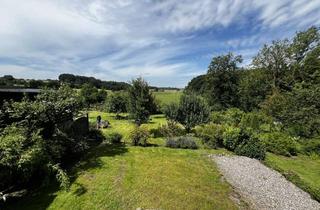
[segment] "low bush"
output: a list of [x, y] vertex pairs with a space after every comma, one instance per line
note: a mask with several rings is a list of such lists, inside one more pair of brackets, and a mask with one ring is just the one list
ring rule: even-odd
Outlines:
[[318, 138], [320, 137], [308, 140], [304, 140], [302, 147], [302, 152], [309, 155], [314, 154], [320, 154], [320, 138]]
[[175, 104], [167, 105], [164, 111], [167, 119], [172, 120], [178, 122], [184, 126], [188, 134], [189, 133], [190, 133], [192, 129], [196, 126], [201, 124], [206, 123], [209, 121], [210, 110], [208, 105], [206, 101], [201, 97], [193, 93], [189, 93], [187, 94], [183, 94], [181, 97], [178, 105]]
[[124, 137], [119, 133], [112, 133], [108, 135], [107, 138], [109, 142], [113, 144], [117, 144], [121, 143], [121, 139]]
[[196, 127], [195, 132], [198, 137], [202, 139], [203, 143], [211, 148], [215, 148], [219, 147], [223, 145], [223, 135], [222, 137], [225, 128], [222, 125], [210, 123], [205, 125]]
[[268, 116], [264, 113], [260, 112], [248, 112], [250, 113], [243, 114], [243, 115], [239, 124], [239, 126], [240, 128], [248, 130], [249, 129], [256, 133], [269, 132], [274, 131], [276, 128], [276, 126], [273, 121], [272, 117]]
[[222, 137], [223, 139], [223, 145], [229, 150], [234, 151], [239, 144], [241, 143], [240, 140], [241, 133], [241, 129], [236, 127], [230, 126], [228, 126], [223, 133]]
[[62, 141], [57, 142], [58, 139], [52, 138], [45, 141], [40, 135], [39, 130], [31, 133], [28, 132], [27, 128], [17, 126], [14, 123], [13, 125], [6, 127], [0, 136], [0, 189], [9, 189], [17, 187], [17, 189], [32, 185], [34, 186], [41, 183], [43, 177], [47, 178], [52, 175], [56, 175], [57, 181], [60, 182], [60, 186], [67, 188], [69, 187], [69, 180], [64, 170], [60, 168], [59, 164], [57, 162], [65, 158], [65, 155], [78, 149], [68, 146], [78, 146], [68, 141]]
[[191, 149], [197, 149], [198, 147], [196, 143], [194, 138], [190, 136], [181, 136], [183, 137], [179, 137], [173, 138], [171, 137], [167, 139], [166, 143], [166, 147], [174, 148]]
[[235, 149], [235, 153], [238, 155], [246, 156], [252, 158], [254, 158], [260, 160], [264, 160], [266, 155], [266, 150], [264, 144], [261, 143], [258, 138], [252, 137], [251, 138], [241, 144]]
[[212, 122], [218, 124], [224, 124], [228, 125], [237, 126], [240, 122], [245, 112], [244, 112], [237, 108], [231, 108], [224, 111], [216, 112], [212, 112], [210, 117]]
[[177, 123], [173, 121], [168, 121], [166, 125], [162, 125], [159, 130], [163, 137], [168, 137], [181, 136], [185, 134], [185, 130]]
[[131, 140], [133, 146], [139, 146], [139, 145], [143, 146], [147, 146], [147, 141], [150, 136], [150, 134], [147, 128], [143, 126], [135, 126], [135, 127], [131, 132], [129, 137]]
[[259, 137], [266, 148], [266, 150], [275, 154], [282, 155], [286, 156], [297, 155], [298, 151], [298, 142], [292, 137], [284, 133], [280, 132], [270, 132], [272, 133], [268, 133], [260, 134]]

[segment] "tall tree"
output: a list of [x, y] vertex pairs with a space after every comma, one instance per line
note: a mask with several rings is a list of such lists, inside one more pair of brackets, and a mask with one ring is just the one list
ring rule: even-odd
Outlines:
[[224, 55], [218, 56], [213, 58], [208, 68], [207, 79], [207, 83], [208, 87], [206, 93], [209, 100], [210, 105], [211, 105], [216, 109], [222, 109], [230, 107], [234, 107], [238, 106], [238, 82], [239, 72], [236, 70], [239, 70], [238, 64], [242, 62], [242, 58], [241, 55], [235, 56], [231, 53], [226, 54], [228, 55]]
[[251, 111], [255, 109], [259, 109], [259, 105], [266, 99], [267, 95], [271, 94], [272, 90], [272, 88], [270, 82], [271, 79], [269, 74], [265, 71], [260, 69], [250, 69], [242, 71], [240, 78], [239, 87], [239, 96], [240, 106], [243, 110], [247, 111]]
[[128, 90], [129, 100], [128, 106], [128, 110], [131, 116], [135, 121], [137, 125], [148, 122], [150, 114], [155, 111], [155, 101], [153, 96], [150, 91], [148, 83], [140, 77], [131, 81], [131, 86]]
[[260, 51], [257, 56], [255, 56], [252, 63], [254, 67], [266, 70], [267, 71], [272, 75], [272, 83], [274, 88], [288, 89], [289, 88], [287, 84], [284, 79], [286, 74], [289, 69], [290, 61], [289, 41], [286, 39], [287, 40], [277, 41], [273, 41], [271, 45], [264, 45], [264, 46]]

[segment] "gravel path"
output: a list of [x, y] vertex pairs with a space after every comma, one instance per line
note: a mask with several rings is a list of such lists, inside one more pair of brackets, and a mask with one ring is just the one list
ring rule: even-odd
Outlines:
[[219, 156], [214, 155], [210, 156], [215, 160], [219, 169], [222, 173], [227, 181], [251, 204], [253, 208], [258, 209], [297, 210], [320, 210], [320, 203], [312, 199], [309, 194], [303, 191], [287, 180], [279, 173], [265, 166], [257, 160], [239, 156]]

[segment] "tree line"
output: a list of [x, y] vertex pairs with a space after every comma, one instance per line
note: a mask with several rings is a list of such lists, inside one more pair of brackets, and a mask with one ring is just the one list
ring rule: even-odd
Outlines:
[[192, 79], [186, 87], [186, 91], [194, 92], [203, 96], [210, 105], [212, 110], [217, 111], [225, 110], [229, 108], [238, 108], [247, 112], [254, 111], [263, 111], [274, 118], [277, 122], [282, 124], [290, 132], [295, 135], [306, 137], [311, 137], [319, 134], [320, 128], [320, 38], [319, 29], [314, 26], [304, 31], [297, 32], [293, 38], [275, 41], [269, 44], [265, 44], [255, 57], [249, 67], [240, 67], [242, 60], [242, 56], [231, 53], [214, 57], [211, 62], [205, 75], [201, 75]]
[[7, 88], [33, 88], [40, 89], [44, 88], [57, 89], [62, 85], [60, 84], [66, 84], [73, 88], [81, 88], [83, 85], [88, 84], [99, 89], [103, 89], [115, 91], [124, 90], [128, 88], [129, 84], [124, 82], [108, 81], [104, 81], [91, 77], [79, 76], [71, 74], [60, 74], [58, 80], [54, 80], [48, 79], [44, 80], [26, 79], [19, 79], [15, 78], [11, 75], [5, 75], [2, 77], [0, 77], [0, 87]]

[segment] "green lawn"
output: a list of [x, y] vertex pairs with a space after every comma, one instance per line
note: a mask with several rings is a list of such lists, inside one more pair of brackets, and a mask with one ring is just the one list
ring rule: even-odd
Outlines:
[[[58, 190], [52, 187], [33, 196], [28, 197], [10, 206], [9, 209], [105, 209], [135, 209], [139, 207], [150, 209], [237, 209], [238, 207], [230, 198], [233, 192], [230, 186], [223, 181], [214, 163], [207, 158], [208, 153], [224, 153], [224, 150], [191, 150], [171, 149], [163, 147], [164, 140], [160, 138], [150, 140], [159, 146], [149, 147], [133, 147], [128, 144], [114, 145], [103, 143], [89, 152], [78, 165], [73, 168], [72, 173], [74, 178], [70, 191]], [[119, 132], [125, 136], [125, 141], [128, 141], [126, 137], [134, 125], [127, 120], [115, 120], [112, 114], [89, 112], [90, 121], [94, 122], [97, 115], [100, 115], [111, 122], [112, 127], [102, 130], [106, 135], [111, 132]], [[162, 115], [152, 116], [152, 121], [146, 125], [150, 128], [155, 128], [166, 121]]]
[[180, 98], [182, 94], [182, 91], [165, 91], [163, 92], [153, 92], [153, 94], [155, 97], [160, 103], [162, 105], [173, 103], [178, 103]]
[[268, 152], [267, 158], [265, 161], [266, 165], [271, 167], [280, 172], [291, 181], [301, 188], [308, 192], [316, 199], [320, 202], [320, 157], [318, 156], [313, 157], [301, 155], [294, 157], [286, 157], [272, 154]]

